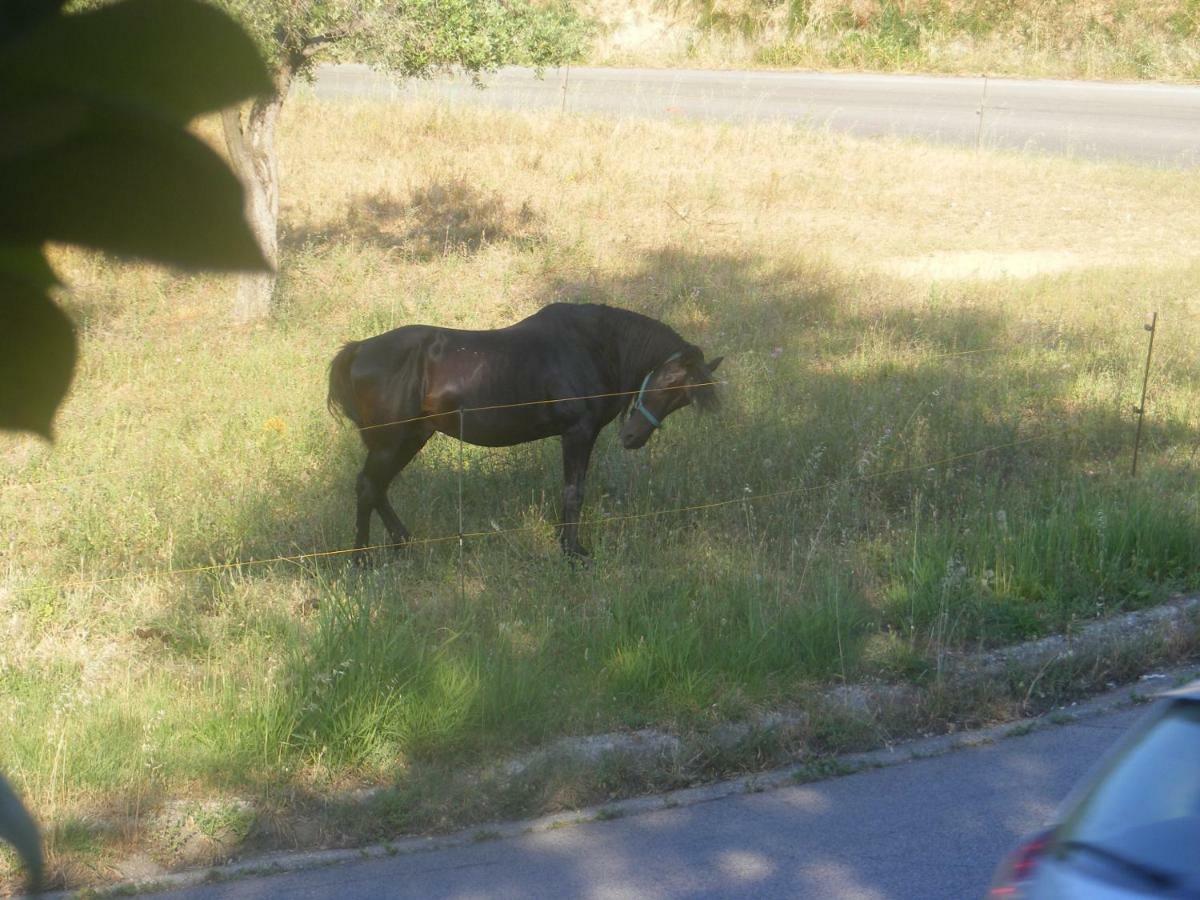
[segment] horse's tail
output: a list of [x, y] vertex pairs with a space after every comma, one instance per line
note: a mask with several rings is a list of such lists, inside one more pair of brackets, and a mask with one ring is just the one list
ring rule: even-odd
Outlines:
[[329, 385], [327, 399], [327, 408], [335, 418], [346, 418], [361, 428], [350, 371], [360, 341], [348, 341], [336, 354], [329, 367]]

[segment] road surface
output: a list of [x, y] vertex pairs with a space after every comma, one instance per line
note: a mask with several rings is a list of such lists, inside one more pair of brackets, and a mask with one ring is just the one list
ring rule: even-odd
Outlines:
[[1163, 166], [1200, 165], [1200, 86], [1049, 81], [887, 75], [592, 68], [548, 71], [541, 81], [528, 69], [507, 68], [487, 78], [487, 90], [479, 90], [462, 77], [398, 83], [361, 65], [321, 66], [312, 89], [323, 98], [359, 97], [386, 100], [419, 97], [516, 109], [545, 108], [623, 116], [693, 117], [732, 122], [767, 120], [795, 121], [863, 136], [899, 135], [968, 145], [1067, 154], [1089, 158], [1116, 159]]
[[793, 786], [529, 834], [518, 837], [268, 877], [196, 887], [167, 895], [174, 900], [258, 900], [264, 898], [363, 900], [370, 898], [681, 898], [811, 898], [815, 900], [955, 900], [982, 897], [997, 862], [1018, 838], [1041, 826], [1075, 782], [1144, 710], [1128, 709], [1001, 740], [993, 744], [811, 784]]

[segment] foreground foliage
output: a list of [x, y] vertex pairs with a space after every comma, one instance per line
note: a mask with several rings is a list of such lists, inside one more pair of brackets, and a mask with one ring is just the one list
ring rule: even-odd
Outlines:
[[[189, 120], [255, 93], [265, 87], [265, 71], [248, 38], [232, 21], [206, 5], [179, 0], [168, 4], [133, 0], [88, 13], [62, 17], [62, 0], [26, 0], [7, 4], [0, 13], [0, 120], [6, 144], [0, 159], [0, 411], [0, 427], [51, 436], [53, 417], [72, 380], [76, 354], [74, 330], [49, 293], [58, 283], [41, 245], [53, 240], [189, 266], [229, 269], [262, 267], [263, 262], [240, 216], [241, 188], [218, 157], [181, 127]], [[37, 826], [0, 776], [0, 837], [11, 842], [27, 865], [31, 890], [39, 890], [43, 863]]]

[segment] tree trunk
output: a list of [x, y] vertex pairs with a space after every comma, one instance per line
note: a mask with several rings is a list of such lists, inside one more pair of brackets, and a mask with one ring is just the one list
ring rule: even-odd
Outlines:
[[284, 64], [275, 74], [275, 92], [255, 100], [244, 118], [240, 109], [235, 107], [222, 111], [222, 125], [231, 162], [244, 187], [246, 219], [272, 271], [241, 274], [232, 313], [235, 323], [244, 324], [264, 319], [269, 315], [277, 278], [278, 260], [279, 171], [275, 137], [278, 117], [292, 79], [294, 69]]

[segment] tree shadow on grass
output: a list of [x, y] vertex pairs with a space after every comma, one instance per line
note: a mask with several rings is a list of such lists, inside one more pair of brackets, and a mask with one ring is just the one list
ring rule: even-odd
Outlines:
[[[584, 531], [599, 553], [591, 569], [576, 573], [559, 555], [552, 536], [561, 485], [557, 441], [541, 442], [507, 451], [469, 450], [462, 478], [464, 531], [527, 530], [468, 542], [465, 572], [457, 568], [458, 445], [441, 437], [397, 480], [392, 499], [417, 539], [450, 538], [444, 543], [414, 548], [400, 563], [354, 581], [342, 556], [305, 561], [302, 578], [318, 606], [326, 601], [331, 578], [351, 597], [383, 596], [396, 611], [436, 606], [436, 611], [394, 626], [466, 635], [527, 614], [552, 618], [593, 602], [603, 617], [612, 597], [630, 598], [671, 618], [670, 597], [644, 595], [645, 586], [680, 584], [683, 598], [745, 594], [740, 614], [753, 618], [758, 594], [782, 605], [809, 602], [826, 587], [869, 599], [910, 526], [927, 516], [949, 529], [995, 497], [1030, 496], [1028, 507], [1093, 467], [1111, 470], [1124, 423], [1122, 410], [1072, 395], [1072, 375], [995, 306], [972, 303], [968, 286], [959, 305], [907, 303], [900, 312], [860, 303], [859, 291], [888, 291], [888, 284], [841, 278], [820, 265], [777, 267], [762, 259], [676, 250], [650, 253], [632, 274], [550, 281], [540, 301], [585, 299], [644, 310], [667, 321], [711, 355], [728, 354], [725, 410], [708, 418], [683, 410], [639, 454], [623, 451], [608, 432], [601, 440], [588, 485]], [[301, 484], [265, 487], [241, 508], [244, 556], [258, 558], [347, 547], [352, 531], [354, 475], [364, 452], [348, 427]], [[852, 635], [836, 634], [839, 656], [880, 623], [865, 604]], [[656, 678], [657, 657], [629, 649], [624, 658], [632, 678]], [[681, 650], [672, 679], [703, 679], [710, 664]], [[311, 682], [325, 662], [297, 656], [288, 683]], [[278, 566], [248, 567], [237, 577], [268, 582]], [[208, 562], [210, 548], [180, 547], [180, 559]], [[1148, 442], [1181, 438], [1163, 425], [1149, 427]], [[407, 638], [401, 657], [416, 653], [422, 641]], [[213, 588], [200, 581], [192, 605]], [[637, 619], [649, 633], [656, 628], [648, 614]]]
[[[598, 446], [588, 484], [584, 529], [602, 571], [632, 567], [671, 580], [673, 564], [718, 576], [737, 559], [762, 561], [764, 578], [781, 593], [804, 581], [814, 544], [855, 574], [854, 593], [878, 596], [880, 559], [914, 520], [984, 514], [983, 506], [1010, 497], [1046, 501], [1073, 479], [1106, 478], [1124, 467], [1133, 430], [1124, 410], [1099, 398], [1077, 397], [1058, 348], [1090, 345], [1091, 335], [1017, 322], [997, 303], [979, 303], [968, 284], [927, 304], [903, 283], [843, 276], [817, 261], [778, 266], [760, 258], [674, 248], [647, 253], [636, 269], [581, 278], [548, 278], [538, 302], [589, 300], [643, 310], [668, 322], [712, 355], [725, 354], [725, 409], [714, 417], [683, 411], [639, 454], [621, 450], [609, 429]], [[439, 436], [397, 480], [391, 496], [418, 541], [392, 570], [397, 603], [423, 593], [453, 592], [460, 580], [487, 586], [502, 576], [532, 597], [567, 570], [553, 542], [562, 481], [557, 441], [497, 451], [468, 448], [461, 482], [464, 531], [494, 534], [468, 541], [458, 573], [458, 444]], [[299, 567], [318, 581], [345, 571], [352, 532], [354, 477], [364, 455], [356, 434], [348, 427], [333, 440], [316, 468], [295, 484], [264, 484], [239, 507], [239, 545], [226, 554], [197, 542], [176, 548], [180, 565], [327, 553], [332, 555], [235, 570], [237, 578], [270, 581], [280, 568]], [[1196, 441], [1185, 422], [1152, 422], [1144, 432], [1147, 447]], [[184, 620], [212, 603], [213, 586], [198, 578], [180, 597]], [[194, 641], [185, 636], [171, 639], [186, 653]], [[391, 554], [376, 551], [371, 562], [386, 563]], [[387, 541], [376, 519], [374, 537]]]
[[476, 253], [489, 244], [503, 243], [534, 246], [545, 241], [543, 217], [526, 201], [516, 208], [498, 192], [483, 190], [460, 177], [454, 179], [430, 182], [412, 190], [407, 198], [401, 199], [388, 192], [358, 195], [350, 200], [342, 218], [319, 225], [283, 226], [280, 238], [281, 246], [286, 250], [329, 246], [347, 239], [388, 251], [396, 251], [410, 259], [429, 260], [453, 253]]

